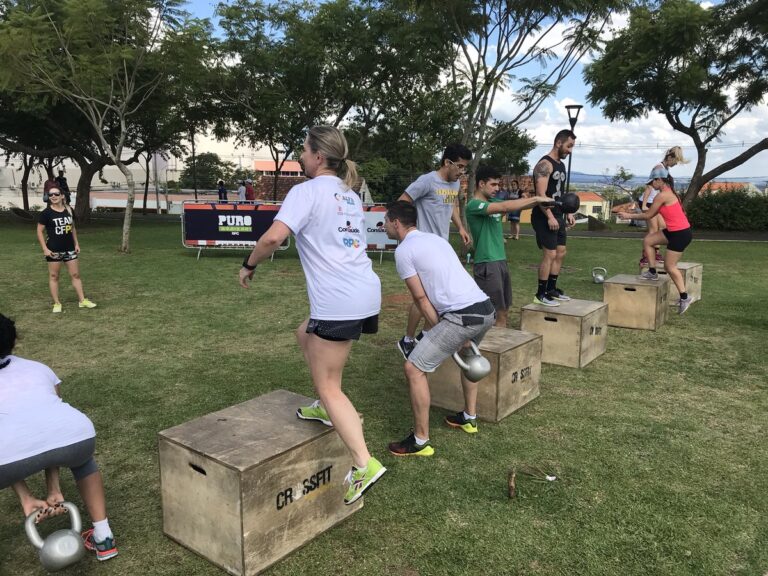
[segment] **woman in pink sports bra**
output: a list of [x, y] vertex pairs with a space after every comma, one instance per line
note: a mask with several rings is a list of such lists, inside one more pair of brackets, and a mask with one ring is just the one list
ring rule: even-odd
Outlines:
[[[681, 315], [687, 310], [692, 301], [691, 297], [687, 294], [684, 279], [677, 265], [684, 251], [693, 239], [690, 224], [684, 212], [681, 204], [671, 185], [671, 179], [665, 167], [655, 167], [651, 173], [648, 184], [659, 192], [646, 212], [639, 214], [620, 212], [619, 217], [627, 219], [637, 219], [650, 220], [660, 213], [666, 224], [666, 229], [650, 233], [644, 237], [644, 253], [649, 262], [653, 262], [655, 250], [654, 246], [661, 244], [667, 246], [666, 255], [664, 265], [666, 271], [680, 293], [680, 299], [678, 303], [678, 311]], [[638, 277], [643, 280], [657, 280], [658, 276], [656, 268], [651, 267]]]

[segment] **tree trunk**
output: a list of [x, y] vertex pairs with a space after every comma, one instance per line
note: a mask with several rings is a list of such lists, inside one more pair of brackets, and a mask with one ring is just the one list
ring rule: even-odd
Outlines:
[[21, 185], [23, 208], [27, 212], [30, 208], [29, 204], [28, 185], [29, 177], [34, 164], [34, 158], [26, 154], [22, 154], [23, 172], [21, 181]]
[[683, 199], [683, 204], [686, 208], [692, 200], [697, 196], [699, 191], [704, 183], [702, 177], [706, 163], [707, 151], [706, 147], [702, 146], [697, 146], [697, 162], [688, 187]]
[[131, 223], [135, 197], [135, 184], [133, 176], [130, 170], [122, 162], [118, 160], [117, 167], [125, 177], [128, 188], [128, 197], [126, 203], [126, 207], [124, 219], [120, 251], [124, 253], [130, 253], [130, 239]]
[[196, 171], [196, 164], [195, 141], [195, 134], [194, 130], [191, 130], [191, 140], [192, 162], [192, 170], [194, 193], [194, 197], [196, 201], [198, 198], [197, 180]]
[[77, 184], [77, 193], [74, 211], [75, 221], [79, 224], [85, 224], [90, 221], [91, 211], [90, 201], [91, 183], [94, 176], [106, 165], [106, 161], [98, 161], [89, 163], [83, 159], [76, 159], [81, 172]]
[[145, 164], [146, 170], [144, 189], [143, 203], [142, 214], [146, 216], [147, 210], [148, 193], [150, 174], [150, 161], [151, 155], [148, 151], [146, 154], [146, 160]]

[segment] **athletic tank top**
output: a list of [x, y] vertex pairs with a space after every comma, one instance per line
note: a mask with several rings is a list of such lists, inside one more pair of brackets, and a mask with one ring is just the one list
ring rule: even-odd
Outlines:
[[[549, 177], [546, 192], [546, 196], [555, 199], [560, 199], [565, 193], [566, 168], [564, 163], [554, 160], [550, 156], [546, 155], [539, 161], [546, 160], [551, 163], [553, 170]], [[541, 218], [545, 217], [541, 208], [537, 205], [532, 211], [532, 216]], [[554, 216], [558, 217], [562, 216], [562, 210], [558, 205], [550, 208]]]
[[659, 210], [659, 212], [663, 218], [669, 231], [672, 232], [683, 230], [690, 228], [690, 224], [679, 201], [671, 205], [662, 205]]

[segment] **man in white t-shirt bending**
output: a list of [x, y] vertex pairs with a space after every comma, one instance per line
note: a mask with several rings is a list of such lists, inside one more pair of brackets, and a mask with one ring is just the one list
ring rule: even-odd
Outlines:
[[[399, 276], [405, 281], [415, 303], [426, 321], [424, 335], [417, 342], [405, 361], [404, 369], [409, 385], [415, 423], [413, 432], [403, 440], [389, 444], [389, 451], [396, 456], [431, 456], [435, 452], [429, 441], [429, 419], [430, 395], [426, 373], [432, 372], [444, 361], [471, 340], [478, 344], [495, 321], [495, 309], [487, 295], [482, 292], [463, 266], [450, 244], [440, 236], [417, 230], [417, 210], [410, 202], [398, 201], [389, 206], [385, 220], [385, 226], [388, 236], [401, 242], [395, 252], [396, 265]], [[462, 383], [466, 405], [464, 411], [445, 417], [449, 426], [470, 433], [477, 433], [476, 411], [477, 384], [466, 379], [462, 373]]]
[[[418, 217], [418, 230], [438, 235], [448, 241], [450, 222], [455, 224], [465, 245], [471, 242], [470, 236], [464, 227], [459, 211], [458, 202], [461, 176], [466, 173], [467, 167], [472, 158], [472, 152], [464, 145], [457, 143], [447, 146], [443, 153], [439, 169], [423, 175], [409, 185], [405, 192], [398, 200], [414, 203]], [[417, 306], [413, 304], [409, 311], [406, 334], [396, 345], [406, 359], [415, 345], [415, 336], [417, 327], [422, 316]]]

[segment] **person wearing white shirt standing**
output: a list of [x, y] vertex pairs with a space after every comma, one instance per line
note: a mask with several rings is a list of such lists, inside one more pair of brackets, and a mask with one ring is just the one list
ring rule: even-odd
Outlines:
[[[385, 226], [388, 236], [401, 242], [395, 252], [396, 265], [399, 276], [404, 280], [416, 305], [425, 318], [425, 331], [406, 358], [404, 369], [408, 382], [414, 419], [413, 432], [402, 441], [389, 443], [389, 451], [396, 456], [433, 456], [434, 449], [429, 442], [429, 421], [430, 393], [426, 374], [433, 371], [444, 361], [460, 349], [470, 340], [478, 344], [495, 322], [496, 312], [490, 299], [478, 286], [464, 268], [449, 242], [438, 235], [422, 232], [417, 229], [417, 211], [411, 203], [399, 201], [389, 205], [385, 219]], [[476, 406], [478, 384], [470, 381], [462, 374], [461, 378], [465, 402], [465, 411], [445, 417], [445, 421], [450, 427], [472, 434], [477, 433]]]
[[266, 259], [293, 233], [306, 279], [311, 314], [298, 328], [296, 336], [310, 370], [320, 401], [296, 411], [300, 419], [319, 421], [328, 426], [334, 426], [353, 457], [354, 466], [347, 477], [349, 485], [344, 501], [347, 505], [356, 502], [387, 470], [367, 449], [358, 412], [342, 390], [342, 373], [354, 341], [363, 333], [377, 333], [381, 301], [381, 284], [366, 253], [365, 221], [361, 201], [351, 187], [357, 179], [356, 164], [348, 159], [348, 145], [344, 136], [336, 127], [316, 126], [309, 130], [300, 160], [308, 180], [290, 190], [272, 225], [260, 239], [250, 255], [245, 260], [239, 274], [240, 284], [246, 289], [257, 265]]

